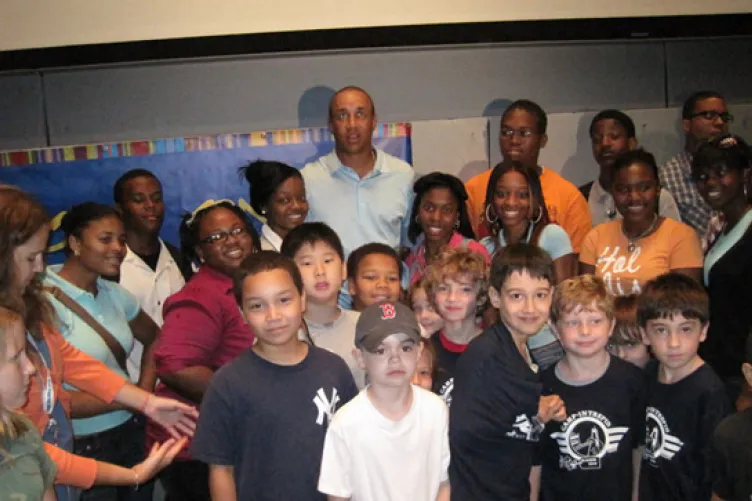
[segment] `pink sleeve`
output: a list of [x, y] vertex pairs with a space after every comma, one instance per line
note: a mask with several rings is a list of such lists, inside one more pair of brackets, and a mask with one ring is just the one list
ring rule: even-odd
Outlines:
[[164, 312], [164, 322], [154, 354], [158, 375], [164, 373], [172, 373], [188, 367], [199, 366], [212, 367], [212, 358], [221, 341], [222, 329], [220, 306], [216, 301], [212, 301], [208, 304], [204, 304], [196, 300], [187, 298], [180, 298], [173, 302], [168, 301], [165, 305]]
[[477, 241], [473, 240], [468, 244], [468, 249], [480, 254], [484, 257], [486, 263], [490, 265], [491, 261], [490, 255], [485, 247]]

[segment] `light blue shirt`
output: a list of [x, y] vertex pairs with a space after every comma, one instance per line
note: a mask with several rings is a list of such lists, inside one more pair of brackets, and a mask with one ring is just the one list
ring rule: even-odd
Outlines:
[[748, 211], [728, 233], [721, 233], [706, 254], [704, 262], [704, 279], [705, 285], [709, 286], [709, 275], [712, 268], [716, 263], [720, 259], [733, 247], [735, 246], [744, 235], [752, 222], [752, 211]]
[[323, 222], [331, 226], [341, 239], [346, 257], [355, 249], [367, 243], [380, 242], [396, 249], [407, 240], [406, 235], [414, 196], [413, 187], [415, 172], [409, 164], [374, 147], [376, 159], [373, 171], [361, 179], [354, 170], [342, 164], [334, 151], [305, 166], [301, 172], [305, 181], [309, 210], [307, 221]]
[[[574, 252], [569, 236], [563, 228], [556, 224], [550, 223], [544, 227], [539, 236], [538, 241], [538, 247], [544, 250], [555, 260]], [[484, 245], [492, 257], [496, 249], [505, 247], [506, 243], [502, 232], [500, 232], [497, 238], [490, 236], [484, 238], [479, 242]], [[525, 239], [525, 243], [529, 243], [534, 226], [530, 225]]]
[[[91, 314], [124, 348], [126, 355], [133, 349], [134, 339], [129, 324], [139, 313], [140, 307], [136, 298], [119, 284], [100, 278], [96, 279], [98, 292], [96, 296], [76, 286], [57, 275], [63, 265], [52, 265], [47, 267], [43, 280], [44, 285], [58, 287]], [[129, 376], [119, 366], [114, 356], [100, 335], [78, 316], [54, 298], [50, 293], [46, 294], [53, 305], [57, 316], [57, 326], [63, 337], [75, 347], [107, 365], [112, 370], [127, 380]], [[73, 428], [75, 436], [82, 436], [97, 433], [117, 427], [131, 418], [131, 412], [120, 410], [84, 419], [73, 419]], [[72, 387], [66, 385], [67, 389], [75, 391]]]

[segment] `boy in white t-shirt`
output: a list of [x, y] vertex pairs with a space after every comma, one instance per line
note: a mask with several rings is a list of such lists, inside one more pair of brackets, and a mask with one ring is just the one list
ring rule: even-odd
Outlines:
[[318, 487], [319, 491], [328, 495], [328, 501], [351, 500], [366, 501], [449, 501], [448, 473], [449, 457], [447, 408], [439, 397], [410, 383], [420, 354], [420, 330], [413, 312], [406, 306], [399, 303], [383, 302], [369, 306], [363, 310], [356, 326], [354, 353], [359, 366], [366, 370], [370, 383], [367, 388], [337, 412], [327, 432]]

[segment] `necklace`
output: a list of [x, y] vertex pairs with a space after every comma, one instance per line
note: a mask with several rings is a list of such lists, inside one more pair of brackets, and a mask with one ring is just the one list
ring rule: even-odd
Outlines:
[[627, 235], [622, 222], [622, 232], [628, 240], [628, 247], [627, 245], [628, 252], [632, 253], [635, 250], [637, 241], [643, 238], [652, 232], [655, 228], [658, 221], [658, 215], [655, 213], [653, 219], [650, 225], [647, 229], [637, 236], [633, 238]]

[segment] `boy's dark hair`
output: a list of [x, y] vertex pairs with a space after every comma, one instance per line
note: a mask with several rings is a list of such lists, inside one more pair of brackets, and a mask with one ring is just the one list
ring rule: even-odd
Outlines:
[[640, 148], [623, 153], [615, 158], [612, 170], [613, 170], [613, 174], [622, 169], [629, 167], [634, 164], [640, 163], [646, 165], [652, 172], [657, 180], [659, 179], [658, 168], [654, 155]]
[[614, 109], [606, 109], [595, 115], [591, 122], [589, 130], [589, 137], [592, 138], [594, 133], [594, 126], [600, 121], [610, 119], [618, 123], [625, 131], [628, 138], [636, 138], [636, 130], [635, 125], [632, 119], [622, 111]]
[[410, 242], [415, 243], [418, 237], [423, 231], [418, 217], [424, 196], [431, 190], [435, 188], [444, 188], [448, 189], [454, 198], [457, 204], [459, 226], [456, 229], [459, 233], [469, 239], [476, 239], [469, 217], [466, 202], [468, 198], [468, 194], [461, 180], [455, 176], [440, 172], [433, 172], [419, 178], [415, 183], [413, 189], [415, 196], [410, 214], [413, 214], [408, 227], [408, 238]]
[[499, 292], [507, 279], [515, 272], [521, 273], [525, 272], [534, 278], [547, 280], [553, 287], [555, 283], [553, 265], [553, 261], [548, 253], [535, 245], [524, 243], [518, 243], [507, 246], [495, 253], [491, 266], [489, 285]]
[[281, 270], [286, 271], [290, 276], [299, 294], [303, 293], [303, 284], [300, 272], [296, 264], [289, 258], [275, 251], [263, 250], [249, 256], [242, 262], [233, 275], [233, 291], [237, 304], [242, 307], [243, 282], [246, 278], [266, 271]]
[[403, 272], [400, 258], [395, 250], [386, 244], [374, 242], [363, 245], [351, 252], [347, 260], [347, 272], [348, 278], [353, 278], [357, 275], [357, 271], [362, 260], [369, 255], [376, 254], [380, 254], [388, 256], [394, 259], [397, 264], [400, 279], [401, 281]]
[[547, 115], [540, 105], [530, 100], [525, 99], [521, 99], [513, 102], [506, 108], [502, 116], [502, 120], [509, 113], [516, 110], [522, 110], [534, 116], [536, 120], [537, 129], [537, 133], [541, 135], [545, 135], [547, 130]]
[[688, 319], [697, 319], [704, 325], [708, 323], [709, 317], [709, 301], [707, 293], [702, 285], [689, 276], [674, 272], [671, 272], [660, 276], [646, 283], [637, 301], [637, 320], [640, 327], [645, 328], [649, 320], [668, 318], [677, 313]]
[[612, 336], [613, 340], [620, 344], [635, 342], [639, 343], [642, 342], [639, 327], [637, 320], [637, 307], [638, 295], [633, 294], [614, 298], [614, 316], [615, 324]]
[[162, 185], [160, 181], [154, 173], [148, 170], [140, 168], [133, 169], [126, 172], [117, 179], [113, 188], [113, 198], [116, 204], [123, 204], [125, 193], [125, 186], [128, 181], [141, 177], [148, 177], [154, 179], [161, 187]]
[[295, 256], [305, 244], [313, 245], [320, 242], [324, 243], [331, 247], [338, 255], [343, 262], [344, 260], [344, 250], [340, 239], [337, 234], [331, 227], [324, 223], [320, 222], [312, 222], [308, 223], [303, 223], [288, 232], [283, 241], [280, 250], [281, 254], [293, 260]]
[[721, 94], [715, 91], [709, 90], [703, 90], [692, 93], [684, 102], [682, 109], [682, 119], [689, 120], [694, 112], [696, 106], [699, 101], [702, 101], [707, 99], [714, 98], [725, 100]]

